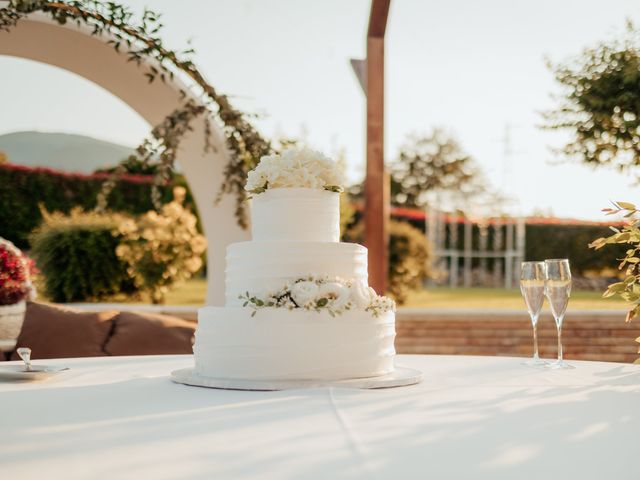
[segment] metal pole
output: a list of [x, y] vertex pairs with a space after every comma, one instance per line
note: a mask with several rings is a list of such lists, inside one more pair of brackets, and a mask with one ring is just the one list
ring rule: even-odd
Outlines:
[[479, 250], [481, 255], [480, 262], [480, 282], [482, 286], [487, 286], [487, 274], [488, 264], [486, 256], [483, 254], [486, 254], [488, 247], [488, 232], [489, 228], [486, 222], [486, 219], [484, 219], [478, 223], [479, 237]]
[[[442, 253], [439, 248], [438, 240], [437, 213], [437, 209], [433, 206], [435, 202], [431, 201], [427, 208], [426, 235], [432, 249], [430, 257], [427, 261], [430, 263], [429, 267], [433, 268], [437, 271], [441, 258]], [[431, 286], [435, 286], [436, 282], [432, 276], [427, 283]]]
[[446, 214], [441, 210], [439, 210], [438, 215], [438, 247], [441, 253], [441, 260], [438, 266], [438, 270], [441, 271], [445, 270], [447, 267], [447, 263], [446, 234], [446, 230], [447, 226], [446, 219]]
[[464, 263], [463, 282], [465, 287], [470, 287], [472, 282], [472, 232], [473, 225], [466, 216], [465, 218], [464, 223]]
[[514, 250], [513, 251], [514, 235], [514, 227], [513, 220], [509, 220], [506, 225], [506, 231], [505, 266], [505, 288], [511, 289], [513, 285], [513, 266], [514, 260], [513, 256]]
[[450, 259], [450, 263], [449, 284], [451, 288], [457, 288], [458, 283], [459, 258], [457, 245], [458, 241], [458, 223], [454, 220], [449, 220], [449, 242], [448, 249], [451, 253]]
[[525, 257], [526, 237], [526, 226], [524, 218], [520, 217], [517, 219], [516, 236], [516, 248], [518, 257], [517, 258], [517, 265], [524, 261]]
[[[499, 286], [503, 277], [503, 263], [505, 258], [503, 248], [503, 223], [501, 218], [496, 218], [494, 225], [494, 235], [493, 248], [496, 253], [496, 257], [494, 261], [493, 272], [494, 282], [494, 286]], [[502, 258], [497, 256], [498, 252], [503, 254]]]

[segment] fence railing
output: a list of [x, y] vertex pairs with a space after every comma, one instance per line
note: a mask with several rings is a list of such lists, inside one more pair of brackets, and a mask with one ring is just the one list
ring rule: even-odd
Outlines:
[[453, 288], [460, 286], [469, 287], [473, 285], [514, 287], [517, 283], [518, 266], [525, 258], [525, 222], [523, 218], [513, 218], [503, 217], [472, 219], [467, 216], [453, 216], [431, 207], [427, 212], [426, 221], [426, 234], [433, 248], [432, 266], [440, 273], [438, 284], [447, 284]]

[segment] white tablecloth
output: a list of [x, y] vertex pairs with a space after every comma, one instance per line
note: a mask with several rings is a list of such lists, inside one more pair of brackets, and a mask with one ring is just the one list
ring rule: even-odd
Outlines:
[[0, 477], [10, 479], [167, 479], [171, 478], [244, 479], [424, 478], [551, 479], [637, 479], [640, 426], [640, 366], [591, 362], [573, 362], [578, 368], [561, 371], [538, 370], [520, 365], [521, 359], [488, 357], [400, 356], [397, 363], [423, 370], [426, 377], [421, 385], [394, 389], [371, 391], [331, 388], [275, 392], [222, 391], [174, 384], [166, 377], [170, 371], [192, 365], [191, 356], [66, 359], [72, 370], [53, 380], [36, 383], [0, 383]]

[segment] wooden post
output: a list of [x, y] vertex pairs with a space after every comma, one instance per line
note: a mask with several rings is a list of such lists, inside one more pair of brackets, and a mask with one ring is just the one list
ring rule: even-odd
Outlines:
[[384, 40], [390, 0], [372, 0], [367, 40], [367, 159], [365, 189], [365, 208], [364, 212], [365, 230], [365, 244], [369, 251], [369, 284], [380, 294], [384, 294], [387, 289], [388, 257], [389, 182], [384, 167]]

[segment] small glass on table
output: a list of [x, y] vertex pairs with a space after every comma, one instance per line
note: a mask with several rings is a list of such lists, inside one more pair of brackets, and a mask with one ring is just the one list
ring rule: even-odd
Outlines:
[[563, 321], [568, 304], [570, 295], [572, 282], [570, 269], [569, 260], [565, 259], [545, 259], [547, 274], [547, 279], [545, 287], [545, 291], [556, 324], [558, 337], [558, 356], [557, 361], [550, 363], [549, 367], [555, 369], [568, 369], [575, 368], [563, 360], [562, 331]]
[[536, 261], [532, 262], [523, 262], [521, 267], [520, 286], [531, 320], [533, 329], [533, 346], [534, 350], [532, 358], [524, 362], [524, 365], [546, 367], [549, 363], [539, 357], [538, 347], [537, 326], [538, 321], [545, 297], [545, 286], [547, 278], [545, 262]]

